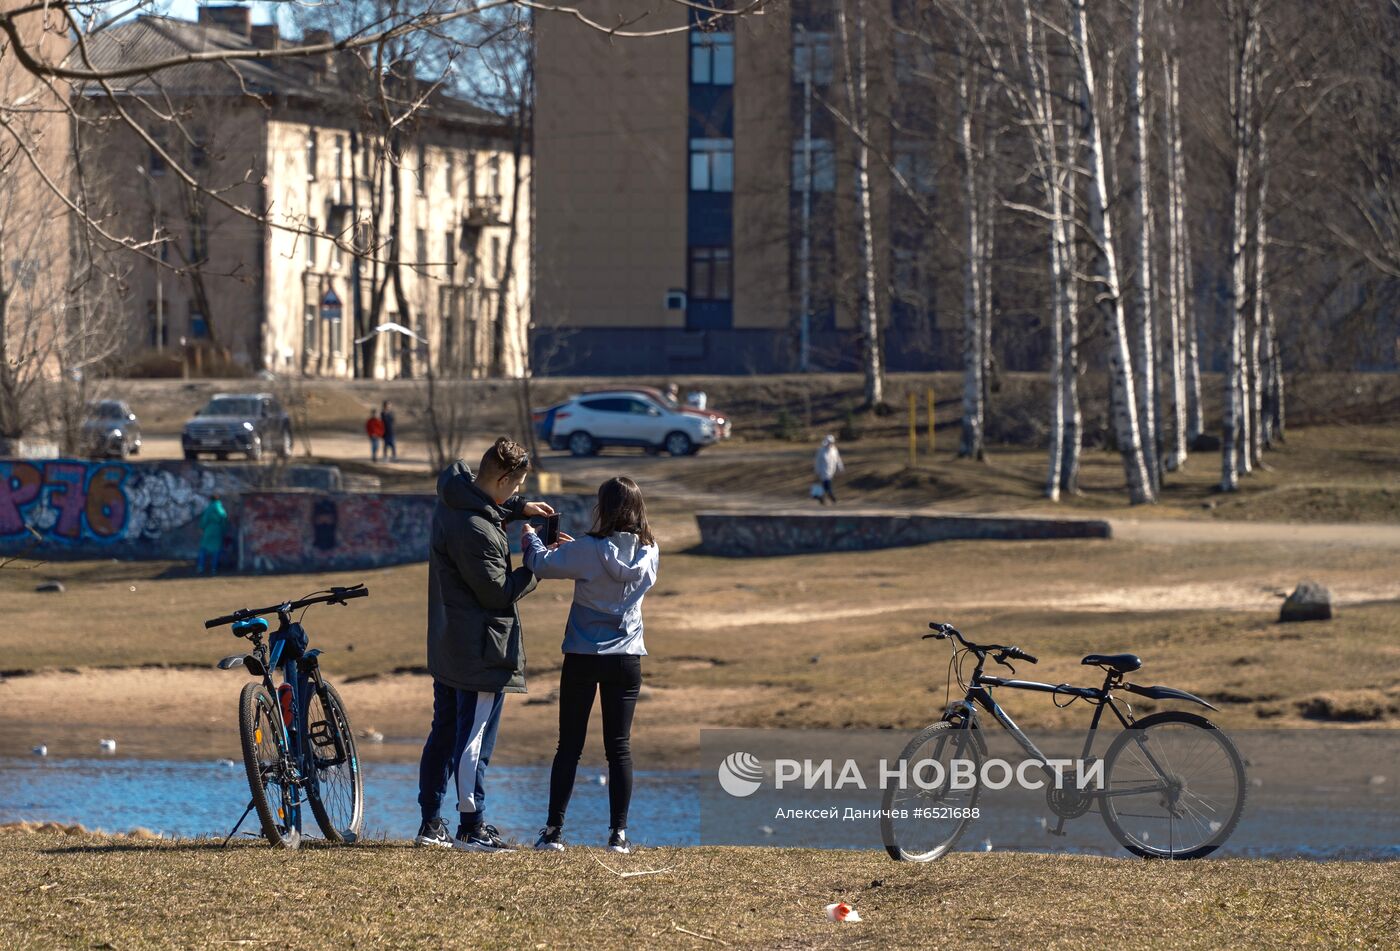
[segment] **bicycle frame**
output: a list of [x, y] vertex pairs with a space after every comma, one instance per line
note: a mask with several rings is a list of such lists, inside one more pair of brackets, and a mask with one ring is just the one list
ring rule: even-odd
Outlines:
[[[289, 758], [297, 770], [297, 775], [282, 778], [292, 787], [302, 789], [307, 796], [320, 798], [314, 750], [307, 717], [312, 690], [320, 688], [319, 664], [315, 662], [320, 650], [308, 650], [300, 661], [284, 656], [292, 625], [289, 612], [278, 611], [279, 625], [264, 645], [259, 634], [255, 636], [253, 652], [262, 667], [263, 684], [277, 704], [277, 719]], [[293, 721], [290, 728], [281, 715], [279, 687], [273, 677], [273, 672], [281, 668], [284, 682], [291, 690]], [[301, 797], [296, 795], [293, 800], [289, 825], [300, 832], [302, 828]], [[346, 754], [339, 730], [331, 731], [335, 746], [335, 757], [330, 766], [344, 761]]]
[[[1095, 735], [1106, 707], [1112, 711], [1124, 729], [1130, 729], [1134, 721], [1131, 714], [1125, 716], [1114, 701], [1111, 690], [1121, 682], [1121, 675], [1109, 672], [1102, 687], [1078, 687], [1065, 684], [1054, 685], [1041, 682], [1005, 678], [982, 674], [985, 657], [980, 657], [963, 700], [952, 705], [944, 715], [946, 721], [959, 716], [974, 730], [980, 729], [976, 708], [981, 707], [1005, 729], [1031, 760], [1043, 769], [1050, 770], [1048, 758], [1030, 739], [992, 695], [990, 688], [1005, 688], [1063, 695], [1092, 702], [1096, 707], [1079, 758], [1085, 761], [1089, 759]], [[1139, 749], [1165, 784], [1168, 774], [1145, 745], [1139, 741]], [[1112, 791], [1104, 789], [1093, 790], [1094, 798], [1141, 794], [1141, 787]], [[985, 741], [973, 733], [984, 753], [986, 749]]]

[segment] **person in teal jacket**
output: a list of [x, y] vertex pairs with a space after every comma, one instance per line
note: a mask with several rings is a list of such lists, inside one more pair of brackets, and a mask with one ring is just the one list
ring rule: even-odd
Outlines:
[[204, 574], [206, 565], [211, 576], [217, 574], [220, 553], [223, 545], [224, 532], [228, 519], [228, 513], [219, 496], [211, 496], [210, 501], [200, 517], [201, 539], [197, 565], [197, 573]]

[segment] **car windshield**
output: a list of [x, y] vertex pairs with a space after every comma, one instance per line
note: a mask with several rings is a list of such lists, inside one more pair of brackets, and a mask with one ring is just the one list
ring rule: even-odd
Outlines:
[[90, 405], [89, 410], [89, 416], [98, 419], [113, 420], [125, 418], [126, 414], [120, 404], [106, 402]]
[[247, 417], [256, 416], [258, 411], [258, 403], [255, 399], [243, 397], [215, 397], [201, 410], [199, 415], [206, 416], [224, 416]]

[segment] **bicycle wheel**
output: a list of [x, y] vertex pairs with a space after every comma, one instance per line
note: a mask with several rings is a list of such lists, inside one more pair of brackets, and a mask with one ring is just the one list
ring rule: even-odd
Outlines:
[[1243, 760], [1230, 738], [1207, 719], [1196, 714], [1172, 711], [1146, 716], [1116, 737], [1105, 756], [1105, 787], [1100, 799], [1102, 817], [1112, 835], [1129, 851], [1139, 856], [1185, 860], [1209, 855], [1230, 837], [1242, 816], [1247, 790]]
[[243, 687], [240, 698], [240, 732], [244, 761], [253, 803], [261, 824], [264, 836], [273, 847], [295, 849], [300, 845], [301, 834], [296, 825], [296, 790], [288, 781], [290, 765], [282, 723], [280, 706], [262, 683], [250, 682]]
[[[938, 859], [952, 849], [971, 820], [980, 790], [975, 777], [980, 775], [980, 752], [969, 730], [955, 727], [946, 721], [931, 725], [915, 736], [902, 751], [899, 760], [905, 764], [906, 789], [893, 782], [885, 789], [882, 803], [881, 832], [886, 850], [894, 860], [926, 862]], [[966, 789], [954, 788], [952, 765], [953, 760], [971, 760], [974, 764], [974, 782]], [[891, 818], [892, 810], [905, 813], [901, 818]], [[937, 769], [923, 761], [937, 762], [942, 769]]]
[[347, 843], [356, 841], [363, 830], [363, 782], [353, 736], [343, 702], [333, 686], [323, 681], [320, 690], [312, 692], [307, 711], [307, 719], [311, 753], [315, 761], [315, 793], [308, 798], [311, 810], [326, 839], [332, 842]]

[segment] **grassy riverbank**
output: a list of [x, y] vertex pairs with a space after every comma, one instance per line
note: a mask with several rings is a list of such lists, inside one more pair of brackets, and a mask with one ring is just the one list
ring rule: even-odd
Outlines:
[[[634, 948], [638, 947], [859, 948], [1205, 948], [1395, 947], [1400, 941], [1400, 864], [1330, 863], [1231, 860], [1177, 863], [1021, 854], [957, 854], [932, 865], [896, 864], [877, 853], [725, 848], [650, 849], [625, 857], [591, 849], [489, 856], [430, 853], [395, 842], [370, 843], [350, 849], [310, 848], [288, 855], [251, 842], [222, 850], [208, 841], [154, 841], [63, 832], [0, 832], [0, 877], [8, 886], [0, 908], [0, 945], [7, 948], [306, 947]], [[823, 906], [841, 899], [853, 905], [866, 921], [834, 925], [824, 918]], [[621, 878], [615, 872], [656, 870], [662, 873]]]

